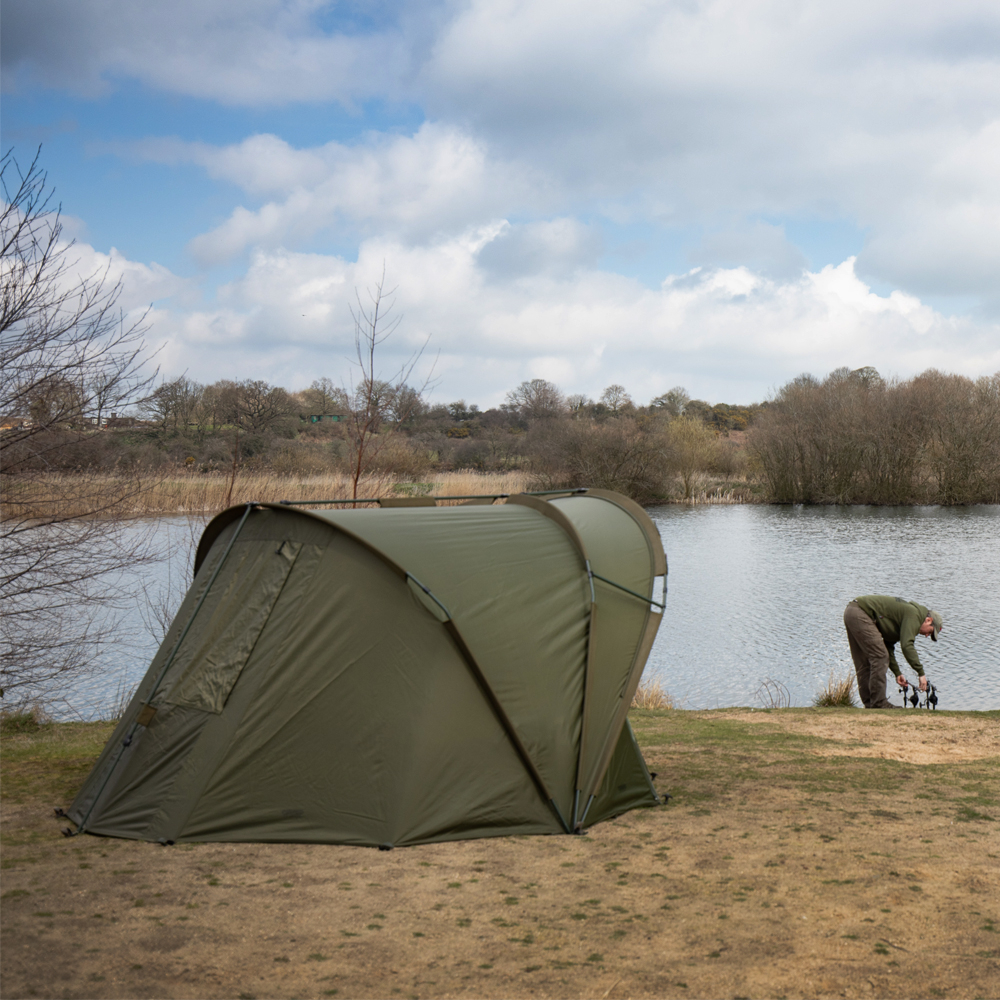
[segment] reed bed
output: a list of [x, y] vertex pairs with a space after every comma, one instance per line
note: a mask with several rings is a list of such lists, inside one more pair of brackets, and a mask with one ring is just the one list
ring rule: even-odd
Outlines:
[[702, 491], [687, 498], [682, 498], [674, 502], [692, 505], [730, 505], [753, 503], [754, 499], [749, 491], [736, 489], [721, 491]]
[[[327, 500], [351, 497], [352, 487], [349, 477], [337, 474], [283, 476], [272, 472], [246, 472], [232, 481], [228, 475], [180, 475], [149, 480], [133, 485], [108, 513], [130, 517], [215, 513], [229, 506], [253, 501], [274, 503], [283, 500]], [[93, 497], [103, 492], [112, 497], [120, 487], [120, 480], [111, 477], [53, 474], [18, 483], [16, 491], [5, 489], [0, 513], [4, 518], [19, 517], [84, 516], [94, 508]], [[527, 474], [519, 472], [495, 474], [466, 471], [431, 474], [420, 482], [403, 482], [382, 476], [359, 483], [358, 499], [371, 501], [383, 497], [435, 495], [444, 497], [524, 492], [529, 487]]]

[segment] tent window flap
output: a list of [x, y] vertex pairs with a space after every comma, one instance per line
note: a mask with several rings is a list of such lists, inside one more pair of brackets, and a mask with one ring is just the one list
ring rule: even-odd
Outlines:
[[203, 620], [195, 622], [172, 666], [173, 683], [166, 684], [163, 702], [218, 714], [222, 712], [228, 698], [253, 650], [302, 547], [302, 542], [285, 541], [271, 548], [238, 544], [239, 557], [233, 560], [223, 579], [218, 580], [213, 588], [219, 595], [211, 595], [198, 616]]

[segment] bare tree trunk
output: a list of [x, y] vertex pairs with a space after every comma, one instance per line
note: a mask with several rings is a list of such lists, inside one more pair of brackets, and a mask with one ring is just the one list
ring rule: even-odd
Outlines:
[[382, 274], [368, 293], [370, 304], [366, 306], [356, 291], [357, 306], [350, 311], [354, 322], [356, 363], [360, 378], [359, 386], [351, 385], [348, 394], [351, 400], [349, 420], [351, 495], [357, 506], [360, 482], [375, 469], [379, 455], [391, 438], [410, 417], [430, 383], [430, 373], [418, 390], [409, 389], [407, 383], [424, 352], [427, 341], [402, 364], [388, 380], [383, 380], [378, 369], [378, 348], [397, 331], [403, 317], [389, 318], [394, 306], [395, 289], [387, 290], [384, 263]]

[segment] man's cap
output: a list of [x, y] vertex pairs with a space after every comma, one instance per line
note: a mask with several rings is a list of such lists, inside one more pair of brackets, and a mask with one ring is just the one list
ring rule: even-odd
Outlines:
[[942, 616], [937, 611], [928, 611], [933, 625], [933, 631], [931, 637], [933, 641], [937, 641], [939, 632], [940, 632], [943, 626]]

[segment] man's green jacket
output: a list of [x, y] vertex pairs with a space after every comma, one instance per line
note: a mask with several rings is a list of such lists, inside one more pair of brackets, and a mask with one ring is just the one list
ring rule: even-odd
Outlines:
[[930, 613], [927, 608], [915, 602], [907, 601], [901, 598], [882, 595], [868, 595], [855, 598], [856, 603], [873, 619], [885, 642], [894, 676], [901, 673], [892, 648], [898, 642], [906, 660], [919, 676], [924, 676], [924, 671], [915, 648], [914, 640], [921, 626]]

